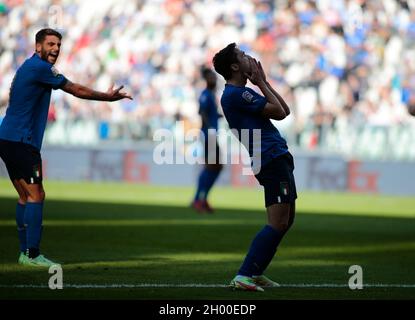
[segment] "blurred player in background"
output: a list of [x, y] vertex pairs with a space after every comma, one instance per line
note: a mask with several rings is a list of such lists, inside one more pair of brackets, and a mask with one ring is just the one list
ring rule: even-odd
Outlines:
[[[276, 282], [272, 281], [263, 274], [276, 252], [280, 242], [293, 223], [295, 214], [296, 187], [293, 173], [294, 167], [293, 158], [289, 151], [285, 140], [269, 119], [282, 120], [290, 114], [289, 108], [281, 96], [274, 90], [266, 79], [261, 63], [247, 55], [233, 43], [215, 54], [213, 61], [215, 70], [225, 78], [226, 82], [224, 91], [221, 100], [223, 111], [231, 129], [236, 129], [240, 137], [238, 137], [249, 153], [254, 165], [259, 162], [254, 158], [260, 156], [259, 167], [255, 177], [264, 188], [265, 198], [265, 205], [268, 217], [268, 224], [255, 236], [247, 255], [235, 278], [231, 282], [231, 287], [242, 290], [257, 291], [263, 291], [263, 287], [275, 287], [279, 286]], [[249, 130], [250, 135], [255, 140], [244, 141], [241, 137], [241, 130]], [[248, 79], [262, 91], [262, 96], [246, 86]], [[260, 129], [260, 150], [253, 134], [254, 129]]]
[[25, 265], [49, 267], [55, 263], [40, 254], [40, 244], [42, 232], [43, 208], [45, 193], [42, 183], [42, 160], [40, 152], [47, 119], [52, 89], [61, 89], [79, 98], [106, 101], [115, 101], [125, 98], [132, 98], [125, 93], [121, 92], [122, 86], [114, 90], [112, 86], [107, 92], [99, 92], [68, 80], [54, 67], [60, 52], [62, 35], [53, 29], [46, 28], [39, 31], [36, 35], [35, 53], [23, 63], [16, 73], [11, 85], [9, 105], [0, 127], [0, 156], [4, 161], [10, 178], [19, 196], [16, 211], [16, 218], [20, 247], [19, 263]]
[[192, 203], [192, 208], [202, 213], [206, 212], [210, 213], [214, 211], [207, 201], [208, 194], [218, 177], [222, 169], [222, 164], [220, 164], [220, 152], [217, 140], [218, 119], [221, 117], [218, 111], [215, 94], [217, 79], [215, 72], [209, 68], [203, 67], [202, 70], [202, 76], [206, 83], [206, 87], [202, 92], [199, 98], [199, 113], [202, 119], [201, 135], [204, 146], [204, 151], [205, 165], [199, 176], [196, 194]]

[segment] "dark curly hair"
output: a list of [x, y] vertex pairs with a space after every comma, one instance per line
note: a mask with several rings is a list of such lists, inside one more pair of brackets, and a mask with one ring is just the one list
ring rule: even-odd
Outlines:
[[225, 80], [229, 80], [232, 76], [231, 64], [233, 63], [237, 63], [238, 62], [236, 52], [235, 53], [236, 43], [232, 43], [228, 45], [223, 49], [216, 53], [214, 57], [213, 58], [213, 64], [216, 72], [222, 75], [225, 79]]
[[44, 28], [37, 32], [35, 38], [36, 43], [41, 43], [45, 40], [46, 36], [51, 35], [58, 37], [61, 41], [62, 37], [62, 35], [57, 31], [53, 29], [49, 28]]

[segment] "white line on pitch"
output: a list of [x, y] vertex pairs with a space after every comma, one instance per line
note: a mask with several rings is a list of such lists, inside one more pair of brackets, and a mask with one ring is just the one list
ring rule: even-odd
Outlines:
[[[63, 288], [91, 289], [138, 288], [225, 288], [229, 286], [224, 284], [219, 284], [185, 283], [181, 284], [167, 283], [163, 284], [151, 283], [123, 284], [67, 284], [63, 283]], [[328, 283], [324, 284], [307, 284], [303, 283], [297, 284], [288, 284], [280, 284], [280, 288], [348, 288], [349, 286], [345, 284], [332, 284]], [[415, 288], [415, 284], [392, 284], [373, 283], [369, 284], [363, 284], [363, 288]], [[0, 288], [47, 288], [49, 287], [46, 285], [16, 284], [17, 285], [6, 285], [0, 284]]]

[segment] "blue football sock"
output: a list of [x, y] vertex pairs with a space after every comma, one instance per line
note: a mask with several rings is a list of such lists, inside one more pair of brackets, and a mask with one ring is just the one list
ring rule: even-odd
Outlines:
[[238, 273], [240, 275], [252, 277], [254, 275], [261, 275], [267, 267], [271, 261], [275, 254], [278, 246], [284, 234], [274, 229], [270, 226], [266, 225], [256, 236], [252, 242], [251, 246], [247, 255]]
[[27, 246], [28, 249], [35, 249], [39, 250], [41, 237], [42, 233], [42, 220], [43, 202], [39, 203], [27, 202], [24, 215], [24, 222], [26, 226]]
[[206, 179], [204, 199], [207, 199], [208, 194], [210, 190], [214, 184], [219, 175], [221, 171], [219, 170], [205, 170], [207, 171], [207, 175]]
[[27, 248], [26, 239], [26, 229], [24, 225], [24, 221], [25, 205], [18, 203], [17, 202], [16, 209], [16, 221], [18, 234], [20, 251], [25, 253]]
[[198, 183], [198, 185], [194, 200], [196, 201], [197, 200], [205, 199], [206, 189], [208, 177], [208, 169], [207, 171], [205, 167], [201, 172], [199, 176]]

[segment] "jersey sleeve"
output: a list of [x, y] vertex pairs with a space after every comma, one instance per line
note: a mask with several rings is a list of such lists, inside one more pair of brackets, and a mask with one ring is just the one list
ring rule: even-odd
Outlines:
[[235, 104], [239, 106], [237, 107], [239, 108], [250, 113], [258, 114], [259, 113], [263, 110], [267, 102], [266, 98], [260, 95], [253, 90], [249, 88], [245, 88], [241, 90], [238, 90], [235, 94], [234, 99], [236, 99]]
[[55, 90], [61, 88], [65, 85], [67, 81], [66, 77], [59, 73], [59, 71], [52, 65], [47, 64], [45, 63], [40, 66], [37, 71], [37, 81], [41, 83], [49, 86], [53, 89]]

